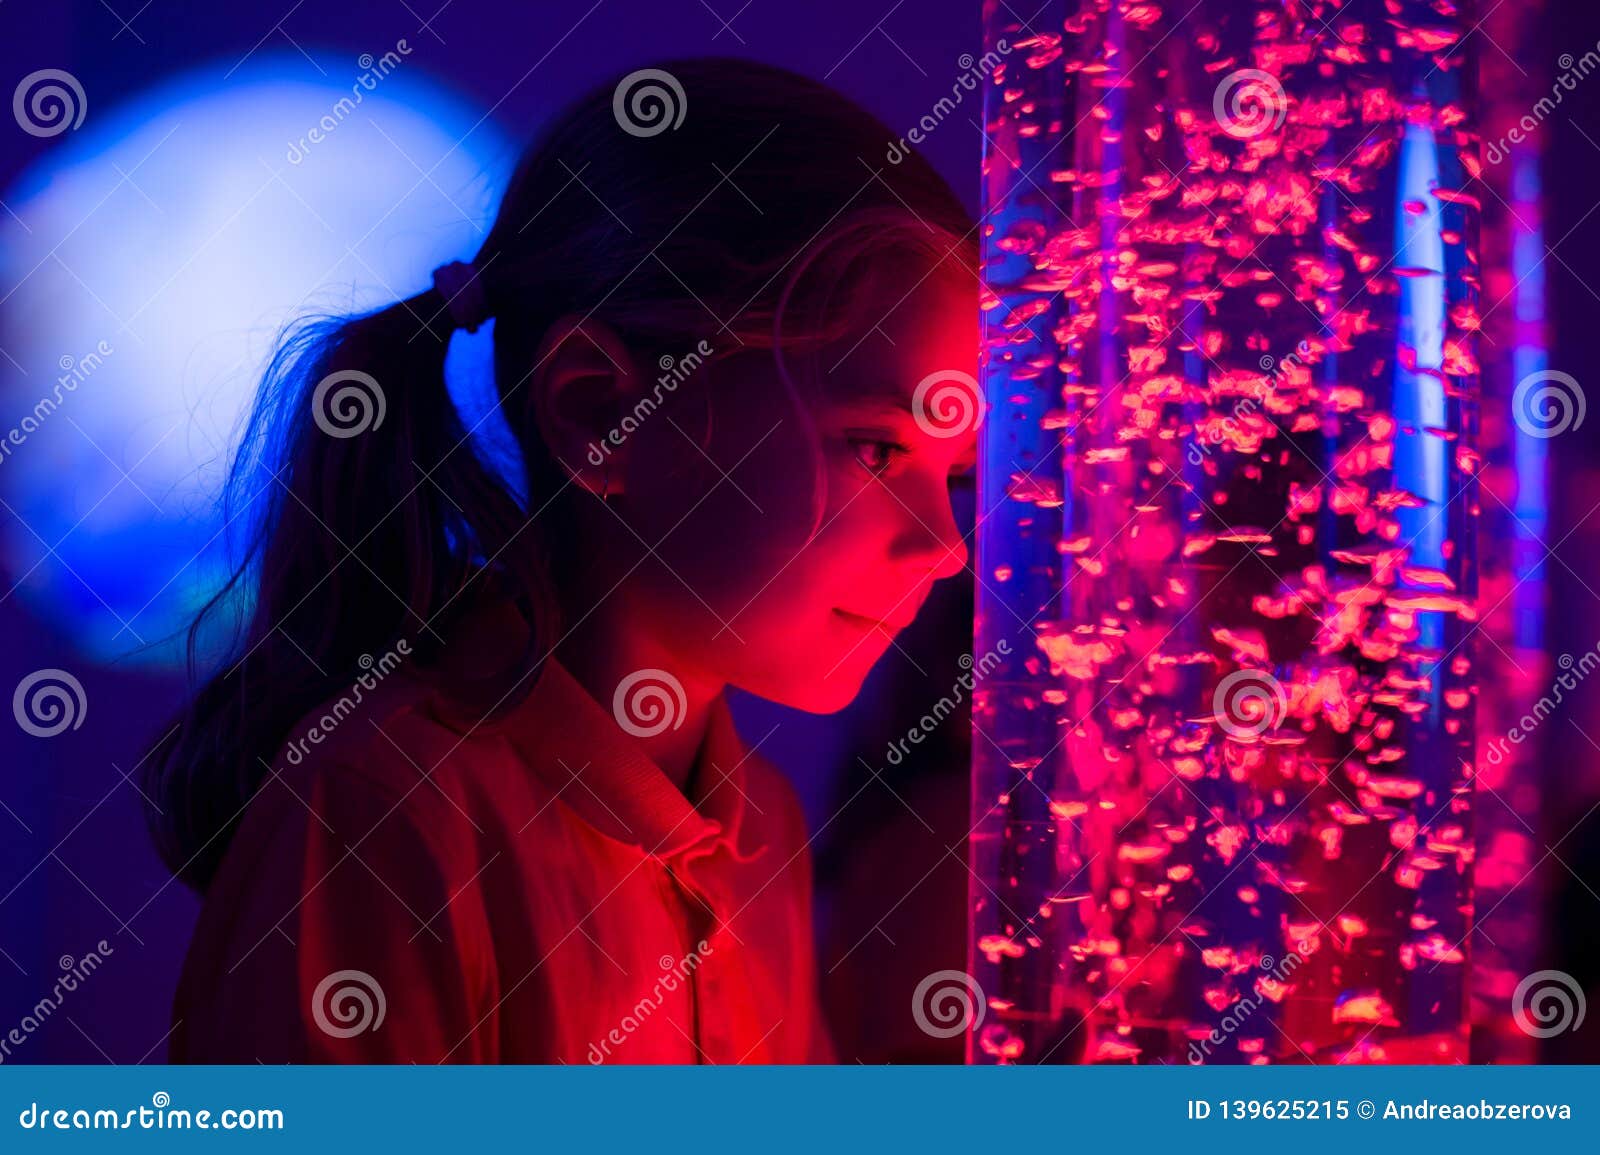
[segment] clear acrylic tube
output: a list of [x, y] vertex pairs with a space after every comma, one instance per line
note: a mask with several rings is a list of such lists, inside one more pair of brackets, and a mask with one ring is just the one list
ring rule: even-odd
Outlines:
[[973, 1062], [1445, 1062], [1465, 1059], [1476, 675], [1469, 638], [1476, 610], [1477, 204], [1466, 188], [1477, 159], [1464, 24], [1420, 3], [1058, 1], [1023, 23], [1011, 5], [985, 0], [986, 49], [1003, 55], [985, 104], [985, 418], [980, 455], [977, 651], [1010, 650], [975, 701], [970, 962], [988, 1004], [968, 1043]]

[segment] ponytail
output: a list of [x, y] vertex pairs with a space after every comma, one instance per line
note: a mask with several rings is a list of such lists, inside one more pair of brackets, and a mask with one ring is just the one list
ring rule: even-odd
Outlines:
[[210, 882], [241, 812], [267, 775], [267, 762], [297, 720], [398, 644], [424, 669], [436, 655], [458, 595], [489, 560], [533, 623], [533, 637], [548, 635], [550, 608], [545, 568], [526, 542], [509, 549], [526, 519], [514, 496], [475, 453], [445, 383], [444, 365], [450, 332], [460, 323], [458, 297], [437, 287], [369, 315], [305, 326], [288, 341], [269, 368], [229, 477], [227, 512], [231, 519], [241, 499], [258, 510], [242, 562], [189, 628], [188, 651], [191, 677], [197, 672], [203, 626], [250, 587], [257, 593], [235, 647], [146, 761], [147, 792], [156, 804], [149, 813], [158, 848], [170, 869], [199, 890]]

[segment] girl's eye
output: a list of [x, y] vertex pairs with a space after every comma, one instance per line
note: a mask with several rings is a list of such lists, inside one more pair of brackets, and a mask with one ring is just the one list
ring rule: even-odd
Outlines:
[[909, 452], [909, 448], [896, 442], [874, 438], [857, 438], [849, 439], [856, 461], [871, 474], [878, 476], [886, 473], [901, 456]]

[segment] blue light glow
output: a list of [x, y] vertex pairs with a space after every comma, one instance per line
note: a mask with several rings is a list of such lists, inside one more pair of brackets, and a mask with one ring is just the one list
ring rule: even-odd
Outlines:
[[[16, 214], [0, 224], [0, 580], [0, 596], [19, 598], [93, 660], [167, 664], [182, 658], [175, 636], [224, 576], [230, 537], [215, 506], [229, 447], [279, 330], [296, 315], [367, 310], [422, 290], [433, 267], [476, 251], [515, 156], [494, 126], [422, 77], [417, 65], [397, 56], [389, 73], [363, 86], [355, 62], [331, 63], [328, 81], [309, 82], [303, 57], [258, 62], [217, 86], [214, 76], [181, 78], [88, 122], [26, 174], [3, 198]], [[485, 384], [490, 335], [482, 330], [452, 348], [452, 374]]]

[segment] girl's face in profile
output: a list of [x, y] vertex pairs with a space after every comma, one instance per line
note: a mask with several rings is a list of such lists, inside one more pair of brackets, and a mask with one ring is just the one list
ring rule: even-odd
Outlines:
[[[963, 572], [968, 554], [952, 515], [949, 482], [973, 467], [979, 399], [969, 392], [977, 370], [977, 282], [952, 260], [914, 286], [914, 280], [876, 299], [887, 315], [862, 318], [854, 334], [825, 347], [794, 376], [821, 380], [821, 390], [802, 387], [803, 413], [782, 384], [769, 349], [738, 353], [700, 368], [640, 429], [625, 471], [630, 528], [654, 551], [629, 581], [626, 597], [678, 668], [803, 710], [831, 713], [853, 700], [868, 672], [920, 610], [934, 581]], [[710, 344], [719, 355], [737, 343], [725, 332]], [[918, 403], [918, 385], [931, 377], [933, 383]]]

